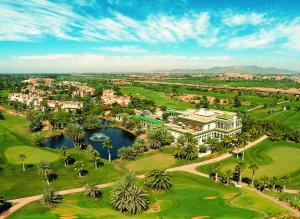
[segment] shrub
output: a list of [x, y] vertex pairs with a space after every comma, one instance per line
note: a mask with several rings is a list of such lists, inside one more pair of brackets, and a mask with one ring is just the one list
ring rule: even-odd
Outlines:
[[208, 149], [206, 145], [201, 145], [199, 148], [199, 152], [202, 153], [206, 153]]
[[40, 132], [36, 134], [33, 140], [34, 145], [41, 147], [44, 146], [45, 140], [44, 135], [43, 137], [42, 132], [41, 134]]

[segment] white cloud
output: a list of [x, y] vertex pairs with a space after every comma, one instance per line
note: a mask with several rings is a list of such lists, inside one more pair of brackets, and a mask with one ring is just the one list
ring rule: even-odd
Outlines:
[[230, 26], [237, 26], [250, 24], [251, 25], [257, 25], [262, 23], [265, 21], [264, 16], [264, 14], [260, 14], [252, 12], [253, 13], [237, 14], [232, 14], [232, 12], [230, 13], [225, 13], [223, 16], [223, 23]]
[[147, 50], [143, 48], [141, 48], [137, 46], [113, 46], [111, 47], [101, 47], [97, 48], [98, 50], [103, 51], [115, 52], [128, 53], [140, 53], [147, 52]]

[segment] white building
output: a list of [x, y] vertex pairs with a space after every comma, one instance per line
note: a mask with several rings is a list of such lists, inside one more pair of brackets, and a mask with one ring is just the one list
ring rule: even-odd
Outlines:
[[177, 139], [181, 135], [188, 132], [192, 134], [198, 141], [199, 144], [203, 144], [209, 139], [213, 138], [217, 139], [221, 139], [225, 136], [231, 136], [241, 132], [242, 124], [242, 120], [237, 117], [236, 113], [217, 110], [197, 109], [190, 109], [183, 112], [178, 112], [177, 111], [178, 115], [171, 117], [170, 122], [165, 124], [165, 126], [173, 136]]

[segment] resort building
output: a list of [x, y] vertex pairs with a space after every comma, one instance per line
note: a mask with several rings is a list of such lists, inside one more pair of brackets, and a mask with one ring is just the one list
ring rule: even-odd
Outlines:
[[117, 96], [115, 95], [113, 90], [104, 90], [101, 98], [104, 104], [109, 105], [113, 105], [111, 104], [117, 103], [121, 105], [122, 106], [126, 106], [128, 105], [130, 101], [130, 97], [124, 96]]
[[83, 97], [87, 95], [94, 95], [96, 90], [93, 88], [86, 85], [85, 85], [80, 84], [75, 86], [76, 88], [77, 89], [73, 91], [72, 94], [73, 97], [78, 96]]
[[173, 136], [177, 139], [181, 135], [188, 132], [192, 134], [198, 141], [199, 144], [204, 144], [207, 140], [212, 138], [221, 140], [225, 136], [231, 136], [241, 132], [242, 124], [242, 120], [237, 117], [236, 113], [217, 110], [197, 109], [190, 109], [183, 112], [177, 112], [177, 115], [169, 117], [169, 123], [166, 123], [165, 126]]

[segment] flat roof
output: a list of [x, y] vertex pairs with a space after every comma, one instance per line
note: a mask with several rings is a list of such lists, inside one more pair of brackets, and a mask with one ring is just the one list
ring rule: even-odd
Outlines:
[[159, 125], [164, 123], [160, 120], [155, 119], [144, 115], [137, 115], [133, 116], [134, 118], [142, 120], [153, 124], [156, 124]]

